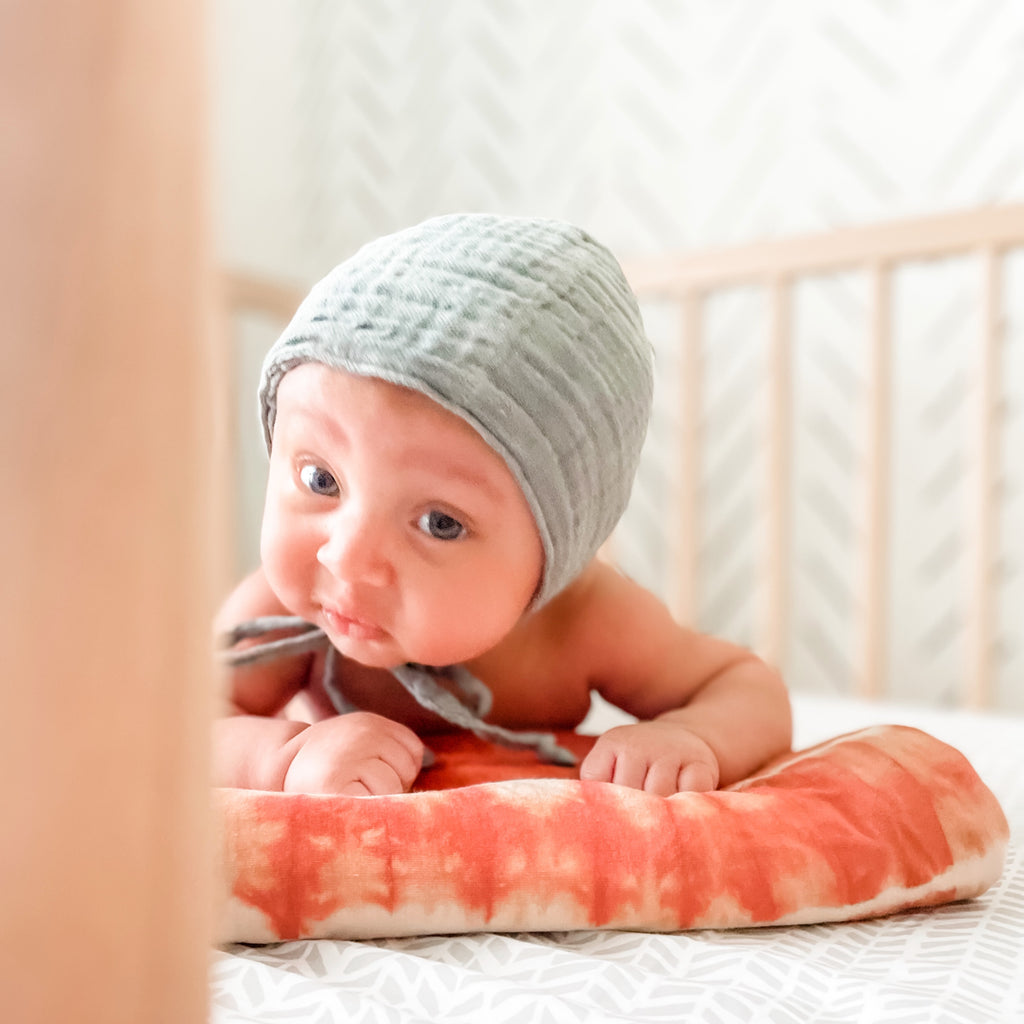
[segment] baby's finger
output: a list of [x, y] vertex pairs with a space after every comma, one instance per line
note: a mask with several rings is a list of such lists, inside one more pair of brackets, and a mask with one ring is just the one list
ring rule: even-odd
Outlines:
[[425, 748], [424, 743], [416, 733], [406, 727], [396, 724], [397, 728], [395, 735], [396, 743], [407, 751], [415, 765], [415, 770], [418, 772], [423, 763]]
[[363, 781], [356, 779], [341, 787], [338, 791], [339, 795], [355, 796], [359, 797], [370, 796], [374, 795]]
[[402, 784], [403, 791], [409, 788], [421, 770], [424, 750], [424, 745], [412, 734], [416, 741], [414, 745], [394, 739], [382, 743], [378, 752], [378, 757], [390, 767]]
[[674, 759], [662, 759], [652, 764], [648, 770], [642, 786], [644, 791], [654, 795], [667, 797], [677, 792], [679, 780], [685, 769], [681, 770], [678, 761]]
[[580, 780], [587, 781], [610, 782], [615, 763], [614, 751], [607, 745], [599, 741], [581, 763], [580, 768]]
[[718, 782], [718, 776], [712, 767], [702, 762], [693, 762], [682, 769], [678, 776], [678, 792], [706, 792], [716, 790]]
[[399, 775], [390, 764], [379, 758], [373, 758], [361, 763], [356, 769], [357, 777], [340, 790], [346, 795], [361, 796], [381, 796], [405, 793], [406, 788]]
[[611, 780], [615, 784], [634, 789], [643, 790], [646, 777], [648, 773], [648, 765], [644, 760], [635, 756], [631, 757], [620, 751], [616, 757]]

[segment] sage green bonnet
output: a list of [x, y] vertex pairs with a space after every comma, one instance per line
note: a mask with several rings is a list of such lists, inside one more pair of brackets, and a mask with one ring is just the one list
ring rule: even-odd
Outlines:
[[529, 502], [542, 540], [546, 567], [534, 607], [544, 604], [579, 574], [613, 530], [628, 502], [650, 416], [652, 397], [652, 355], [635, 298], [614, 256], [582, 230], [562, 222], [485, 214], [441, 216], [367, 244], [316, 284], [264, 361], [260, 390], [264, 432], [269, 450], [275, 421], [277, 388], [283, 376], [299, 363], [316, 362], [354, 374], [382, 379], [425, 394], [469, 423], [505, 461]]

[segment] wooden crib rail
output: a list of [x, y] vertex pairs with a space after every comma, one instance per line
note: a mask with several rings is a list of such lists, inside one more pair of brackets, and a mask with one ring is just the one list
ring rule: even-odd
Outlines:
[[631, 260], [626, 268], [631, 284], [640, 296], [680, 297], [692, 292], [704, 293], [745, 284], [836, 272], [875, 264], [892, 265], [990, 249], [1001, 250], [1024, 244], [1024, 203], [988, 206], [969, 210], [766, 241], [664, 257]]
[[287, 282], [263, 275], [243, 271], [227, 270], [221, 274], [222, 304], [229, 314], [259, 314], [283, 325], [289, 321], [308, 290], [296, 283]]
[[863, 270], [871, 282], [869, 415], [865, 563], [861, 605], [865, 611], [856, 691], [867, 697], [881, 696], [885, 684], [891, 433], [892, 274], [903, 264], [974, 253], [981, 263], [984, 284], [975, 367], [978, 383], [973, 414], [974, 514], [967, 687], [962, 697], [967, 706], [982, 707], [991, 705], [996, 607], [994, 557], [997, 545], [998, 388], [1002, 334], [1004, 326], [1002, 287], [1004, 257], [1007, 251], [1024, 245], [1024, 203], [992, 207], [629, 263], [626, 271], [640, 299], [663, 299], [678, 303], [682, 311], [682, 421], [678, 495], [674, 611], [683, 619], [692, 619], [696, 602], [700, 456], [700, 374], [704, 303], [713, 292], [751, 284], [764, 288], [770, 320], [769, 411], [765, 456], [764, 598], [758, 647], [774, 664], [784, 663], [789, 607], [792, 362], [791, 306], [793, 287], [799, 280], [838, 271]]

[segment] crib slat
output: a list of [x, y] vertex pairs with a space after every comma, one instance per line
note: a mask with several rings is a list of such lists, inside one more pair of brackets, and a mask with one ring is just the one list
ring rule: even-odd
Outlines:
[[788, 631], [790, 548], [792, 409], [791, 307], [792, 287], [789, 278], [780, 277], [773, 282], [770, 292], [769, 383], [767, 448], [765, 466], [766, 519], [763, 584], [761, 591], [760, 653], [770, 663], [779, 668], [784, 664]]
[[865, 575], [862, 602], [864, 620], [863, 633], [863, 659], [855, 689], [862, 697], [875, 698], [880, 697], [887, 682], [888, 570], [888, 525], [890, 501], [891, 396], [892, 392], [891, 367], [892, 323], [891, 294], [891, 269], [886, 263], [876, 263], [870, 268], [872, 301], [869, 354], [869, 401], [865, 562]]
[[670, 608], [677, 621], [693, 625], [697, 612], [697, 564], [699, 523], [700, 427], [702, 400], [703, 294], [691, 290], [681, 299], [682, 331], [679, 372], [679, 403], [680, 409], [678, 469], [673, 561], [674, 569]]
[[982, 320], [977, 369], [975, 478], [973, 492], [974, 511], [971, 535], [973, 542], [968, 632], [968, 684], [964, 698], [969, 706], [979, 708], [990, 706], [992, 700], [996, 601], [995, 557], [998, 531], [996, 493], [999, 455], [998, 442], [1000, 356], [1003, 322], [1002, 305], [1002, 252], [993, 246], [984, 251], [982, 261]]

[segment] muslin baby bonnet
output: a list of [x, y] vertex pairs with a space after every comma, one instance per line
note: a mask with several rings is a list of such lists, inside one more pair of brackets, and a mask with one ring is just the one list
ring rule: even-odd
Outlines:
[[[544, 551], [544, 573], [532, 607], [541, 606], [576, 578], [610, 534], [628, 503], [650, 415], [653, 381], [651, 350], [634, 296], [615, 257], [581, 229], [558, 221], [480, 214], [442, 216], [368, 244], [315, 285], [265, 359], [259, 392], [266, 443], [272, 447], [278, 383], [291, 368], [312, 361], [358, 375], [378, 378], [421, 392], [468, 422], [503, 459], [523, 491], [537, 525]], [[537, 746], [542, 756], [564, 760], [544, 735], [513, 732], [483, 723], [478, 716], [486, 713], [486, 691], [463, 670], [453, 670], [462, 691], [481, 695], [473, 711], [437, 684], [433, 669], [403, 665], [393, 673], [419, 701], [450, 720], [498, 742]], [[304, 629], [287, 650], [324, 641], [319, 630]], [[266, 645], [232, 655], [247, 660], [283, 651]], [[255, 622], [231, 633], [229, 643], [259, 631]]]

